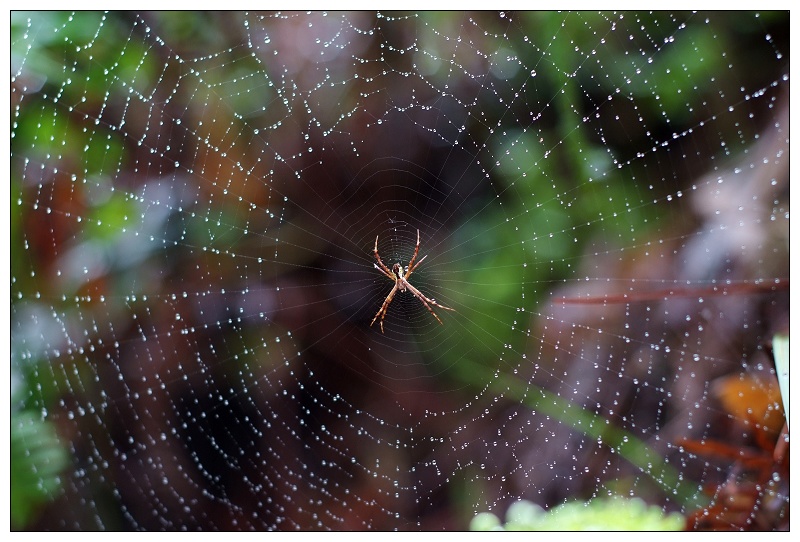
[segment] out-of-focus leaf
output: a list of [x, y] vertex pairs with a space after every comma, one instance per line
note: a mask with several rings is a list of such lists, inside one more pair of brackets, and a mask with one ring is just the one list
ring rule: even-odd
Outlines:
[[720, 378], [713, 383], [712, 391], [727, 411], [738, 419], [755, 421], [775, 433], [779, 432], [784, 423], [784, 419], [781, 411], [779, 387], [774, 379], [764, 379], [751, 375], [743, 374]]
[[774, 358], [781, 396], [782, 402], [788, 427], [789, 421], [789, 336], [778, 334], [773, 339], [773, 346]]
[[564, 504], [547, 511], [535, 504], [524, 500], [516, 502], [510, 506], [506, 514], [506, 522], [504, 526], [495, 515], [490, 513], [481, 513], [474, 517], [470, 525], [470, 530], [543, 531], [596, 531], [600, 530], [667, 531], [682, 530], [685, 519], [678, 513], [664, 514], [660, 507], [650, 506], [640, 499], [609, 498], [611, 499], [597, 499], [587, 502], [572, 502]]
[[34, 517], [39, 507], [53, 496], [61, 485], [60, 474], [67, 464], [67, 455], [57, 437], [52, 425], [30, 410], [25, 410], [12, 415], [11, 422], [10, 453], [10, 470], [11, 474], [10, 495], [10, 515], [13, 528], [24, 528]]

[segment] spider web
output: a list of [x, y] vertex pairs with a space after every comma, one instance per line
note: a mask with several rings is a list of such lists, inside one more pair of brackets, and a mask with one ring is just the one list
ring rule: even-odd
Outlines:
[[[664, 512], [681, 512], [689, 528], [788, 528], [788, 461], [771, 460], [784, 420], [770, 345], [774, 334], [788, 329], [789, 211], [788, 14], [784, 13], [181, 13], [55, 13], [11, 14], [11, 428], [48, 426], [60, 444], [35, 468], [34, 487], [49, 498], [13, 500], [25, 478], [12, 468], [12, 515], [18, 529], [466, 529], [473, 515], [490, 510], [500, 516], [522, 498], [547, 508], [616, 495], [640, 498]], [[369, 325], [393, 284], [374, 267], [374, 239], [387, 266], [409, 264], [419, 229], [421, 263], [409, 282], [452, 312], [436, 309], [441, 325], [409, 291], [396, 294], [381, 327]], [[36, 448], [30, 437], [20, 445], [28, 463]], [[733, 494], [745, 503], [739, 510], [728, 505]]]

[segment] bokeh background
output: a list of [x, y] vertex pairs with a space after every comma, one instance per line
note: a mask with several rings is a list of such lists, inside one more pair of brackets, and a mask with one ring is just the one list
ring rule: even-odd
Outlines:
[[[784, 416], [771, 346], [775, 334], [788, 332], [789, 209], [789, 26], [787, 13], [199, 13], [12, 13], [11, 28], [11, 520], [15, 529], [334, 529], [466, 529], [475, 513], [504, 511], [522, 497], [546, 508], [613, 495], [636, 496], [666, 513], [683, 513], [687, 529], [780, 529], [788, 527], [788, 453], [782, 456]], [[424, 260], [411, 283], [456, 312], [438, 311], [442, 326], [407, 292], [393, 300], [382, 332], [370, 322], [392, 285], [372, 267], [376, 236], [385, 263], [409, 262], [419, 229]]]

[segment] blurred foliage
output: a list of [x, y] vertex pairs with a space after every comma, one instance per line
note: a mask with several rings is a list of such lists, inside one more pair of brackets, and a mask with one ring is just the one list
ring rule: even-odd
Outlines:
[[789, 516], [789, 444], [788, 421], [782, 410], [778, 379], [772, 374], [765, 378], [744, 374], [721, 377], [712, 383], [711, 390], [733, 423], [749, 437], [742, 442], [711, 439], [693, 440], [687, 439], [680, 442], [681, 447], [710, 461], [725, 464], [726, 477], [718, 482], [705, 482], [705, 491], [712, 499], [708, 505], [701, 507], [689, 516], [687, 527], [700, 530], [786, 530]]
[[524, 500], [513, 503], [507, 511], [505, 524], [493, 513], [483, 512], [474, 517], [470, 524], [470, 531], [504, 530], [509, 531], [674, 531], [683, 530], [684, 518], [678, 513], [665, 514], [660, 507], [648, 505], [640, 499], [626, 499], [617, 497], [604, 499], [598, 498], [588, 502], [568, 502], [547, 511], [535, 504]]
[[61, 485], [62, 472], [69, 463], [67, 452], [59, 441], [53, 425], [32, 409], [13, 410], [10, 421], [10, 471], [11, 475], [10, 494], [10, 515], [13, 529], [24, 529], [37, 515], [41, 510], [42, 506], [56, 495]]
[[[611, 424], [603, 417], [568, 401], [547, 390], [523, 381], [516, 377], [498, 372], [492, 375], [479, 365], [464, 360], [461, 367], [466, 369], [462, 374], [462, 379], [476, 387], [488, 384], [489, 388], [497, 396], [504, 396], [520, 403], [541, 414], [549, 416], [563, 424], [589, 437], [595, 442], [606, 446], [638, 468], [641, 473], [649, 477], [657, 488], [672, 501], [687, 509], [693, 509], [706, 503], [707, 499], [700, 492], [696, 483], [683, 477], [677, 468], [644, 441], [631, 432]], [[638, 492], [651, 491], [641, 483]]]
[[[78, 111], [105, 103], [110, 99], [120, 99], [125, 95], [114, 96], [109, 90], [119, 84], [125, 85], [129, 91], [148, 97], [155, 81], [152, 76], [159, 73], [152, 50], [131, 31], [122, 13], [101, 13], [92, 11], [66, 12], [34, 12], [16, 11], [12, 13], [11, 32], [12, 74], [19, 68], [24, 58], [26, 74], [39, 74], [47, 84], [49, 90], [63, 84], [64, 99], [77, 98], [72, 102]], [[67, 43], [74, 47], [64, 48]]]
[[[533, 73], [506, 70], [489, 84], [503, 100], [488, 101], [481, 120], [484, 124], [503, 128], [489, 130], [487, 151], [481, 155], [485, 163], [494, 164], [491, 174], [501, 206], [493, 206], [456, 228], [454, 246], [463, 247], [462, 260], [470, 263], [459, 271], [459, 278], [476, 288], [453, 293], [454, 305], [467, 308], [469, 317], [460, 320], [469, 332], [459, 336], [463, 349], [444, 348], [452, 353], [467, 352], [470, 359], [502, 367], [490, 344], [502, 343], [519, 352], [526, 339], [523, 322], [505, 317], [511, 312], [529, 313], [556, 282], [574, 276], [586, 243], [601, 236], [609, 250], [649, 241], [671, 217], [657, 199], [694, 180], [679, 169], [670, 173], [675, 177], [653, 182], [659, 156], [652, 143], [692, 128], [715, 112], [721, 95], [739, 91], [723, 58], [745, 57], [753, 50], [746, 45], [762, 38], [765, 25], [779, 23], [782, 15], [768, 12], [757, 18], [763, 25], [752, 25], [753, 13], [729, 13], [706, 20], [699, 14], [676, 28], [675, 21], [688, 14], [631, 12], [619, 17], [604, 13], [521, 12], [515, 20], [520, 33], [501, 32], [505, 21], [488, 16], [481, 23], [486, 29], [483, 48], [507, 52], [514, 65], [537, 66]], [[441, 21], [441, 14], [425, 13], [420, 16], [432, 25], [458, 24]], [[724, 118], [734, 131], [743, 119], [739, 111]], [[698, 156], [690, 171], [702, 171], [702, 162], [715, 156]], [[605, 28], [613, 20], [615, 30], [598, 39], [597, 28]], [[446, 53], [433, 42], [422, 42], [434, 55]], [[506, 97], [503, 77], [513, 80], [507, 89], [523, 89]], [[724, 156], [737, 142], [727, 140], [727, 146], [713, 151]], [[517, 119], [536, 118], [530, 126], [513, 126]], [[458, 357], [445, 360], [447, 368], [458, 364]], [[610, 103], [610, 97], [621, 95], [630, 97]], [[634, 111], [636, 121], [621, 122]], [[632, 111], [624, 110], [628, 103], [635, 104]], [[747, 64], [737, 68], [747, 74]]]
[[789, 384], [790, 365], [789, 346], [789, 334], [778, 334], [773, 339], [774, 358], [776, 367], [776, 372], [778, 380], [782, 403], [787, 425], [789, 424], [790, 409]]
[[769, 433], [778, 434], [785, 421], [784, 413], [781, 403], [781, 389], [774, 377], [768, 379], [746, 374], [734, 374], [716, 379], [710, 387], [712, 393], [719, 401], [724, 409], [736, 419], [741, 420], [755, 420]]
[[[236, 193], [236, 177], [214, 166], [261, 163], [218, 133], [207, 134], [196, 126], [237, 122], [231, 132], [253, 138], [244, 147], [269, 155], [301, 153], [313, 147], [351, 149], [355, 138], [370, 161], [404, 151], [349, 125], [352, 103], [379, 117], [384, 91], [399, 103], [410, 82], [393, 85], [374, 77], [384, 88], [359, 87], [365, 79], [335, 73], [344, 85], [330, 103], [323, 102], [330, 74], [314, 88], [321, 103], [312, 105], [335, 120], [322, 144], [310, 118], [309, 93], [296, 92], [302, 73], [289, 73], [244, 47], [237, 14], [164, 13], [135, 17], [126, 13], [12, 12], [11, 27], [12, 74], [24, 73], [12, 83], [25, 90], [12, 128], [11, 219], [12, 317], [30, 320], [29, 335], [12, 344], [12, 358], [32, 391], [12, 417], [12, 519], [16, 528], [27, 526], [42, 503], [56, 491], [67, 457], [43, 411], [54, 405], [64, 390], [90, 396], [103, 382], [93, 368], [146, 336], [164, 341], [168, 359], [220, 358], [231, 373], [246, 374], [260, 363], [275, 372], [288, 362], [279, 348], [267, 348], [264, 337], [319, 321], [311, 310], [279, 324], [269, 323], [260, 304], [241, 321], [227, 298], [193, 313], [181, 304], [181, 296], [233, 291], [255, 294], [273, 290], [271, 260], [306, 273], [327, 269], [338, 239], [319, 239], [309, 227], [268, 231], [255, 215], [269, 216], [306, 205], [336, 174], [303, 173], [314, 182], [275, 185], [293, 198], [271, 202], [274, 163], [245, 198]], [[671, 216], [656, 201], [704, 170], [699, 162], [674, 179], [659, 173], [663, 156], [650, 148], [718, 112], [720, 95], [736, 93], [742, 80], [726, 78], [728, 68], [719, 58], [749, 53], [771, 23], [781, 24], [783, 14], [764, 14], [758, 27], [748, 12], [715, 17], [710, 26], [690, 14], [676, 17], [690, 21], [673, 43], [674, 14], [628, 14], [613, 33], [597, 36], [616, 16], [600, 13], [521, 13], [512, 27], [496, 14], [458, 15], [425, 11], [396, 26], [418, 41], [414, 55], [402, 55], [403, 32], [383, 34], [381, 40], [399, 42], [392, 51], [359, 50], [367, 77], [371, 64], [415, 70], [469, 112], [455, 140], [487, 171], [472, 201], [464, 201], [443, 229], [452, 253], [438, 271], [459, 333], [449, 333], [437, 348], [426, 350], [438, 376], [479, 389], [493, 385], [492, 393], [541, 411], [610, 446], [686, 506], [697, 498], [671, 466], [633, 435], [607, 426], [600, 417], [505, 372], [518, 364], [531, 334], [531, 316], [555, 283], [575, 276], [588, 243], [599, 237], [610, 247], [629, 247], [650, 238]], [[545, 514], [517, 507], [506, 525], [570, 529], [576, 523], [606, 526], [609, 513], [600, 500]], [[117, 344], [114, 353], [89, 351], [42, 362], [40, 337], [66, 335], [58, 326]], [[489, 64], [463, 65], [460, 81], [448, 60], [460, 53], [448, 37], [463, 34]], [[733, 127], [730, 143], [749, 142], [752, 126], [738, 109], [718, 122]], [[664, 528], [671, 521], [627, 504], [625, 510], [639, 510], [639, 529]], [[178, 315], [193, 334], [190, 346], [169, 344]], [[141, 186], [177, 171], [179, 175], [140, 202], [135, 196]], [[320, 304], [307, 287], [287, 304], [305, 309]], [[196, 140], [186, 145], [171, 138], [181, 131], [162, 119], [184, 122]], [[484, 76], [480, 90], [490, 95], [474, 113], [474, 71]], [[190, 60], [203, 82], [193, 89], [187, 66], [174, 61], [174, 51]], [[283, 128], [312, 127], [296, 150]], [[74, 277], [54, 271], [54, 260], [73, 256]], [[760, 76], [757, 54], [739, 68], [748, 78]], [[608, 101], [620, 88], [635, 106], [631, 111]], [[345, 170], [345, 190], [359, 164], [354, 151]], [[313, 329], [308, 338], [296, 333], [300, 351], [317, 344]], [[728, 148], [699, 153], [705, 161], [728, 152]], [[337, 284], [339, 276], [314, 277], [318, 284]], [[339, 325], [354, 316], [341, 309]], [[174, 195], [174, 186], [183, 186], [188, 195]], [[359, 210], [370, 206], [349, 195]], [[371, 259], [368, 243], [364, 245], [364, 262]], [[431, 151], [425, 141], [417, 159]], [[299, 63], [311, 74], [319, 66]], [[342, 216], [351, 217], [354, 209], [342, 207]], [[370, 395], [354, 387], [354, 398]], [[526, 511], [539, 519], [516, 517]]]

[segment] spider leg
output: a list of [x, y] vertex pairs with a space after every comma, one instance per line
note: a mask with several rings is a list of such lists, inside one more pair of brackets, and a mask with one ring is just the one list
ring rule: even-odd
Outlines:
[[370, 328], [378, 318], [380, 315], [380, 322], [381, 332], [384, 333], [383, 323], [388, 307], [392, 300], [398, 289], [398, 283], [395, 283], [395, 285], [387, 297], [379, 310], [376, 314], [371, 323]]
[[428, 255], [424, 256], [418, 261], [416, 263], [413, 267], [409, 266], [405, 275], [403, 277], [408, 278], [413, 271], [418, 267], [427, 256]]
[[420, 241], [420, 232], [418, 228], [417, 241], [413, 255], [409, 262], [407, 269], [407, 276], [420, 264], [422, 260], [421, 260], [415, 265], [415, 261], [417, 257], [419, 251]]
[[385, 275], [393, 280], [396, 280], [395, 275], [391, 271], [382, 261], [379, 255], [378, 248], [378, 237], [376, 234], [376, 238], [374, 248], [374, 254], [379, 265], [381, 270], [383, 271]]
[[442, 309], [451, 311], [455, 311], [454, 309], [438, 304], [435, 300], [428, 298], [417, 289], [409, 283], [403, 279], [401, 279], [408, 290], [420, 300], [439, 323], [443, 325], [443, 323], [439, 317], [434, 312], [430, 305], [433, 305]]
[[386, 273], [386, 271], [385, 271], [376, 264], [373, 264], [375, 268], [390, 279], [394, 281], [396, 280], [396, 277]]

